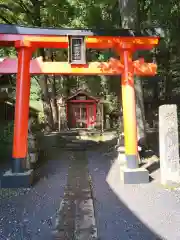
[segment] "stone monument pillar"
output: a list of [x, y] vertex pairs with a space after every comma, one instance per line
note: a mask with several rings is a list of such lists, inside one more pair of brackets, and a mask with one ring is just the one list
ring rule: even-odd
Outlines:
[[166, 185], [173, 186], [177, 184], [180, 184], [180, 174], [179, 153], [179, 149], [178, 128], [177, 109], [177, 105], [163, 105], [159, 107], [159, 141], [160, 161], [161, 183], [161, 184]]

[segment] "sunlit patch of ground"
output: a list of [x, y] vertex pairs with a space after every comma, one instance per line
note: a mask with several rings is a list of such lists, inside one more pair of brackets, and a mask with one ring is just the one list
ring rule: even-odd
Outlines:
[[[172, 240], [180, 239], [180, 231], [179, 227], [180, 221], [180, 193], [178, 189], [175, 189], [170, 191], [164, 188], [156, 181], [152, 181], [147, 184], [143, 184], [135, 185], [137, 184], [123, 185], [120, 180], [120, 172], [119, 170], [120, 166], [113, 152], [107, 154], [107, 147], [106, 147], [100, 151], [89, 151], [88, 155], [89, 157], [89, 170], [91, 175], [95, 200], [95, 206], [96, 220], [98, 229], [99, 237], [104, 240], [115, 239], [124, 239], [122, 240], [130, 239], [137, 240], [141, 239]], [[145, 163], [156, 178], [160, 174], [158, 168], [152, 169], [152, 164], [159, 164], [159, 159], [154, 155], [144, 158]]]
[[103, 134], [101, 135], [102, 134], [91, 135], [93, 136], [89, 135], [79, 136], [79, 139], [85, 140], [89, 140], [97, 142], [103, 142], [111, 140], [115, 138], [116, 136], [114, 132], [110, 133]]
[[22, 188], [24, 189], [18, 189], [20, 188], [16, 189], [8, 189], [4, 188], [6, 189], [0, 189], [0, 197], [1, 201], [3, 199], [9, 199], [13, 197], [14, 195], [14, 197], [23, 195], [28, 193], [30, 191], [29, 187], [28, 189]]

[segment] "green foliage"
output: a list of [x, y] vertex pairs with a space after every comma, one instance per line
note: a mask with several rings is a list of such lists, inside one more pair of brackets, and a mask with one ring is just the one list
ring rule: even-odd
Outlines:
[[31, 88], [30, 95], [30, 99], [33, 100], [39, 101], [41, 98], [41, 90], [39, 85], [35, 77], [32, 77], [31, 80]]
[[[141, 5], [141, 13], [144, 12], [142, 20], [141, 25], [151, 28], [151, 32], [155, 32], [161, 36], [161, 40], [156, 52], [155, 57], [158, 64], [158, 71], [161, 81], [159, 81], [159, 96], [163, 96], [163, 98], [167, 99], [176, 96], [180, 93], [180, 84], [179, 80], [180, 74], [179, 75], [180, 60], [179, 56], [180, 50], [179, 45], [180, 35], [177, 30], [179, 26], [180, 2], [177, 0], [169, 1], [165, 1], [161, 0], [155, 1], [150, 0], [148, 1], [140, 1]], [[152, 85], [151, 86], [151, 91], [156, 91], [157, 86], [151, 81]]]
[[5, 144], [9, 144], [12, 143], [13, 135], [14, 123], [12, 120], [11, 122], [7, 122], [6, 125], [2, 125], [1, 123], [0, 128], [0, 144], [5, 143]]
[[45, 121], [44, 114], [41, 112], [40, 111], [38, 118], [38, 122], [41, 124], [43, 124]]

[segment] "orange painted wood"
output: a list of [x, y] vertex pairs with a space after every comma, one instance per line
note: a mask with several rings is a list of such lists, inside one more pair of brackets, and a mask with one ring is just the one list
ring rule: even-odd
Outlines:
[[158, 44], [159, 40], [159, 38], [155, 37], [109, 37], [111, 36], [105, 37], [100, 36], [98, 37], [91, 36], [86, 38], [86, 44], [87, 48], [113, 48], [117, 46], [119, 47], [117, 48], [123, 48], [123, 44], [126, 43], [131, 43], [133, 46], [134, 44], [133, 48], [134, 50], [141, 49], [151, 49], [156, 45]]
[[30, 88], [30, 78], [29, 69], [31, 56], [31, 52], [30, 52], [28, 47], [23, 47], [19, 49], [18, 58], [17, 80], [16, 83], [16, 98], [15, 113], [14, 130], [13, 151], [13, 158], [19, 158], [24, 159], [27, 155], [27, 146], [28, 128], [29, 110]]
[[[124, 67], [120, 61], [116, 59], [112, 58], [107, 62], [90, 62], [89, 64], [85, 65], [72, 66], [67, 62], [43, 62], [41, 57], [31, 60], [30, 67], [30, 74], [52, 74], [85, 75], [118, 75], [122, 74]], [[152, 76], [156, 74], [157, 67], [156, 64], [142, 62], [142, 60], [138, 60], [133, 62], [134, 70], [134, 74], [142, 76], [147, 75]], [[12, 59], [8, 58], [6, 59], [0, 63], [0, 74], [8, 74], [17, 73], [17, 59]]]
[[133, 67], [132, 53], [127, 50], [128, 51], [122, 51], [124, 52], [120, 56], [124, 64], [125, 68], [121, 78], [122, 92], [122, 101], [124, 125], [125, 143], [125, 153], [126, 155], [137, 156], [138, 151], [137, 142], [137, 131], [136, 110], [135, 90], [134, 86]]
[[[159, 41], [159, 37], [114, 37], [110, 36], [106, 37], [100, 36], [89, 36], [85, 38], [86, 46], [88, 48], [98, 48], [102, 49], [111, 48], [115, 47], [117, 44], [120, 48], [122, 46], [124, 42], [128, 43], [132, 43], [134, 46], [134, 50], [139, 49], [150, 49], [157, 45]], [[68, 46], [68, 37], [66, 36], [52, 36], [44, 35], [46, 36], [31, 35], [9, 34], [0, 34], [0, 45], [3, 46], [13, 46], [15, 45], [15, 41], [23, 40], [31, 42], [33, 47], [38, 48], [42, 47], [55, 48], [67, 48]]]

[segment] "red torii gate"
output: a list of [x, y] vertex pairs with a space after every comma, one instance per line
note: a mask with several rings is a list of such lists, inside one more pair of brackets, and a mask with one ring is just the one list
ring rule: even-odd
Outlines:
[[[137, 173], [135, 182], [146, 182], [148, 178], [143, 175], [142, 171], [138, 170], [137, 126], [136, 121], [135, 93], [134, 86], [134, 74], [142, 76], [147, 75], [152, 76], [156, 74], [156, 64], [152, 63], [145, 63], [143, 59], [135, 61], [132, 60], [133, 53], [141, 49], [150, 50], [158, 44], [159, 38], [156, 37], [132, 36], [130, 30], [118, 30], [107, 33], [102, 30], [98, 32], [89, 30], [53, 29], [26, 28], [13, 25], [8, 25], [0, 24], [0, 46], [14, 46], [18, 52], [18, 59], [6, 59], [0, 63], [0, 74], [8, 74], [17, 73], [15, 122], [14, 129], [13, 152], [13, 159], [12, 170], [5, 173], [2, 179], [2, 187], [26, 187], [32, 184], [33, 171], [25, 171], [23, 164], [27, 155], [28, 118], [29, 114], [30, 80], [30, 75], [32, 74], [87, 75], [121, 75], [123, 112], [125, 140], [125, 152], [128, 171], [125, 170], [124, 174]], [[112, 58], [107, 62], [74, 63], [66, 62], [44, 62], [41, 57], [31, 60], [33, 52], [38, 48], [69, 48], [69, 37], [73, 37], [82, 36], [85, 48], [107, 49], [113, 47], [120, 56], [120, 60]]]

